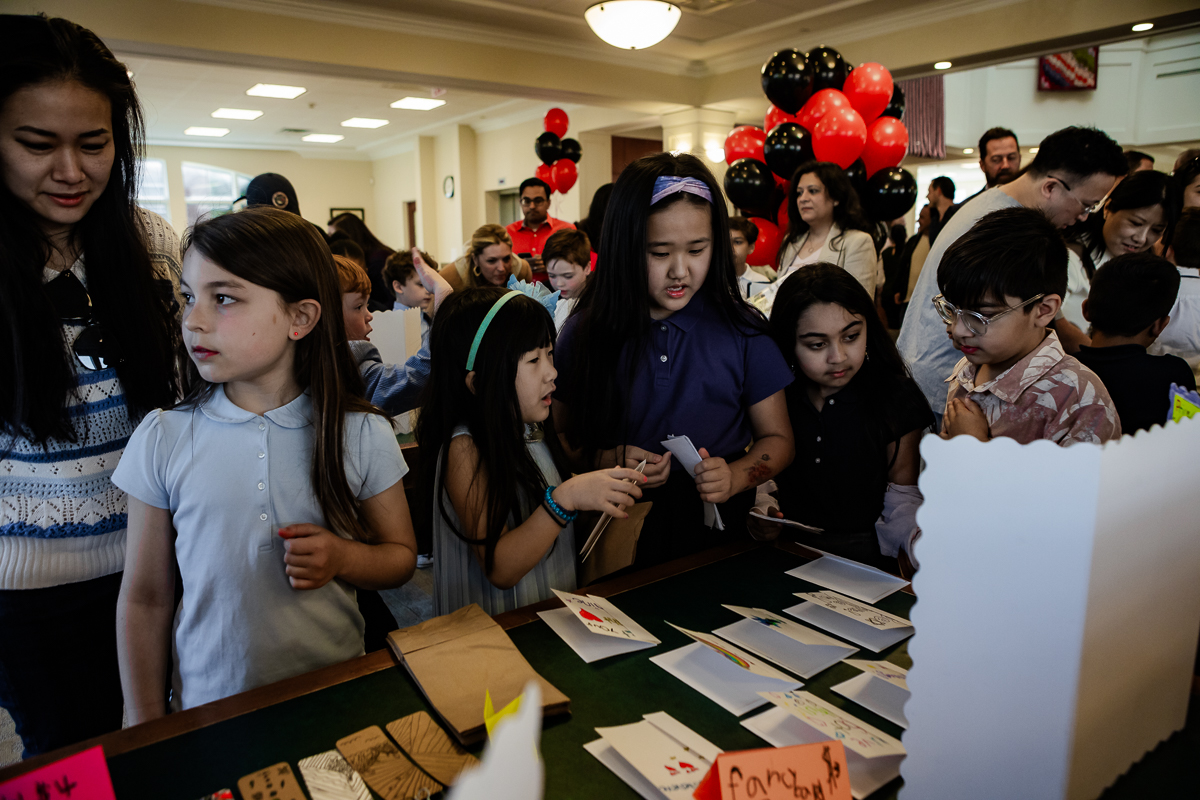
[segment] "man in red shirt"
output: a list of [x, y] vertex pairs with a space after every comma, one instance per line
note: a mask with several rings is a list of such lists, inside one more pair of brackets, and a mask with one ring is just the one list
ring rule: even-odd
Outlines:
[[530, 263], [534, 280], [549, 284], [541, 254], [549, 236], [558, 230], [575, 228], [572, 224], [549, 216], [550, 186], [539, 178], [528, 178], [520, 184], [520, 201], [523, 219], [510, 224], [505, 228], [513, 240], [513, 252]]

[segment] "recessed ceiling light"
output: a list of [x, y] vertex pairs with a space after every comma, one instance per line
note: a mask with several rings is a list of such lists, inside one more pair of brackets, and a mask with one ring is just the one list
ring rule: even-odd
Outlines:
[[1132, 26], [1132, 30], [1135, 32], [1142, 32], [1147, 31], [1153, 29], [1154, 25], [1153, 23], [1140, 23]]
[[969, 155], [974, 153], [974, 149], [972, 148], [964, 148], [962, 152], [963, 152], [963, 154]]
[[390, 107], [398, 109], [411, 110], [420, 110], [425, 111], [434, 109], [446, 104], [445, 100], [411, 97], [406, 97], [398, 101], [391, 103]]
[[223, 119], [254, 120], [262, 116], [264, 112], [260, 110], [234, 109], [228, 108], [219, 108], [210, 115], [214, 118]]
[[952, 62], [948, 61], [939, 61], [934, 64], [934, 68], [938, 70], [944, 70], [948, 69], [952, 67]]
[[381, 127], [389, 124], [389, 120], [365, 118], [356, 118], [345, 119], [340, 125], [344, 127], [365, 128], [373, 129]]
[[228, 134], [230, 130], [226, 128], [203, 127], [199, 126], [193, 126], [186, 129], [183, 134], [193, 136], [222, 137]]
[[302, 137], [302, 141], [320, 143], [335, 143], [344, 139], [344, 136], [331, 134], [310, 134]]
[[286, 99], [293, 99], [305, 93], [307, 88], [292, 86], [260, 83], [252, 87], [246, 91], [246, 95]]
[[1032, 154], [1037, 154], [1039, 151], [1039, 147], [1032, 147], [1030, 148], [1029, 149], [1029, 153]]

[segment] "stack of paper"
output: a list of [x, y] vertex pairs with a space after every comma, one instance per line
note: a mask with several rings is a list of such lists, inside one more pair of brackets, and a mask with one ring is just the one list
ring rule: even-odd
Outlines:
[[835, 592], [824, 591], [812, 593], [795, 593], [807, 602], [784, 609], [786, 613], [875, 652], [885, 649], [912, 635], [915, 631], [910, 621], [840, 595]]
[[585, 749], [647, 800], [691, 800], [694, 791], [715, 760], [723, 751], [663, 711], [643, 716], [643, 721], [627, 725], [595, 729], [601, 738], [584, 745]]
[[465, 746], [480, 741], [485, 737], [484, 698], [489, 694], [497, 707], [504, 707], [520, 694], [528, 681], [533, 680], [540, 685], [544, 716], [569, 712], [569, 699], [534, 671], [502, 629], [476, 603], [451, 613], [389, 634], [388, 643], [457, 739]]
[[834, 739], [842, 742], [845, 747], [852, 794], [856, 800], [861, 800], [897, 777], [906, 752], [902, 742], [851, 716], [808, 692], [791, 691], [763, 693], [776, 707], [754, 717], [742, 721], [742, 725], [776, 747], [810, 743]]
[[907, 585], [908, 581], [856, 561], [825, 553], [822, 557], [790, 570], [785, 573], [869, 603], [875, 603]]
[[[679, 436], [669, 435], [667, 440], [659, 443], [672, 453], [691, 476], [695, 477], [695, 469], [702, 460], [699, 452], [688, 436]], [[724, 525], [718, 510], [714, 504], [705, 502], [704, 507], [704, 525], [710, 528], [714, 527], [718, 530], [725, 530]]]
[[845, 662], [863, 671], [863, 673], [851, 679], [831, 687], [831, 691], [836, 692], [901, 727], [907, 729], [908, 723], [904, 713], [904, 707], [911, 695], [907, 685], [907, 670], [885, 661], [871, 661], [850, 659]]
[[740, 716], [768, 702], [759, 693], [763, 691], [783, 691], [799, 688], [802, 684], [753, 656], [714, 636], [673, 626], [693, 639], [696, 643], [650, 658], [651, 661], [735, 715]]
[[603, 598], [591, 595], [584, 596], [553, 590], [567, 607], [537, 613], [585, 662], [589, 663], [611, 656], [633, 652], [655, 646], [659, 640]]
[[856, 653], [857, 649], [764, 609], [726, 605], [725, 607], [747, 618], [715, 630], [712, 632], [806, 679]]

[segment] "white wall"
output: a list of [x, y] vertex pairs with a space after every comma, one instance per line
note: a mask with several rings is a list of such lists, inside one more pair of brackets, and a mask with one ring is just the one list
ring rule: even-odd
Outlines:
[[370, 227], [377, 237], [395, 249], [406, 249], [412, 246], [407, 236], [405, 202], [417, 201], [418, 195], [415, 148], [373, 162], [375, 222]]

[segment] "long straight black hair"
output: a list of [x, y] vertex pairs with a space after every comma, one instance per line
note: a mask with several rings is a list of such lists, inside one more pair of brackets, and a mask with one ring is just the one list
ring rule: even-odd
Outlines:
[[[423, 397], [415, 435], [422, 454], [421, 496], [433, 499], [433, 514], [440, 514], [458, 537], [469, 544], [485, 546], [485, 573], [493, 570], [495, 548], [511, 515], [518, 524], [535, 509], [548, 484], [525, 444], [526, 431], [515, 386], [518, 367], [524, 354], [542, 347], [554, 347], [556, 326], [545, 308], [529, 297], [518, 296], [501, 307], [490, 323], [480, 343], [474, 365], [474, 393], [468, 389], [466, 364], [472, 342], [486, 314], [508, 290], [498, 287], [478, 287], [456, 292], [446, 299], [435, 317], [429, 340], [431, 372]], [[466, 424], [480, 460], [473, 482], [482, 480], [486, 528], [481, 539], [453, 526], [443, 493], [434, 489], [445, 484], [449, 447], [455, 427]], [[545, 440], [559, 473], [566, 479], [570, 473], [550, 417], [544, 422]]]
[[[572, 410], [564, 432], [571, 447], [582, 449], [588, 462], [596, 451], [624, 442], [630, 398], [623, 393], [615, 377], [623, 364], [626, 374], [625, 387], [631, 385], [639, 349], [646, 346], [651, 325], [648, 274], [647, 234], [650, 215], [678, 203], [689, 203], [711, 209], [711, 261], [701, 290], [722, 318], [750, 334], [766, 332], [765, 318], [744, 301], [738, 288], [724, 196], [713, 175], [700, 159], [688, 154], [661, 153], [640, 158], [625, 168], [615, 182], [604, 221], [596, 270], [589, 279], [572, 314], [571, 385]], [[676, 192], [650, 206], [655, 180], [664, 176], [695, 178], [708, 186], [713, 203], [688, 192]]]
[[[837, 202], [833, 211], [834, 222], [842, 232], [829, 243], [840, 247], [846, 230], [859, 230], [874, 236], [872, 227], [865, 217], [858, 194], [842, 169], [832, 162], [809, 161], [799, 166], [790, 179], [787, 192], [788, 230], [779, 247], [777, 258], [781, 260], [790, 246], [808, 233], [810, 227], [800, 216], [796, 208], [798, 185], [802, 177], [807, 174], [815, 174], [823, 185], [830, 199]], [[782, 268], [789, 266], [781, 263], [777, 267]]]
[[1152, 169], [1136, 172], [1120, 181], [1112, 191], [1104, 205], [1104, 213], [1090, 214], [1086, 220], [1074, 224], [1063, 233], [1065, 239], [1082, 247], [1081, 259], [1089, 279], [1096, 273], [1095, 261], [1104, 255], [1107, 247], [1104, 237], [1105, 213], [1161, 206], [1165, 226], [1162, 241], [1170, 242], [1180, 210], [1177, 206], [1179, 202], [1172, 177]]
[[[72, 233], [86, 259], [87, 285], [96, 318], [117, 355], [115, 366], [131, 421], [136, 422], [151, 408], [170, 406], [179, 392], [173, 356], [179, 332], [172, 313], [173, 294], [165, 281], [156, 281], [135, 200], [143, 126], [140, 108], [126, 69], [92, 32], [66, 20], [32, 16], [0, 15], [0, 108], [19, 90], [62, 83], [77, 83], [106, 96], [112, 107], [111, 127], [115, 158], [107, 187]], [[62, 325], [44, 289], [43, 271], [53, 249], [37, 214], [0, 182], [0, 387], [0, 430], [45, 444], [52, 438], [75, 442], [80, 434], [67, 406], [76, 386], [75, 364], [62, 332]]]

